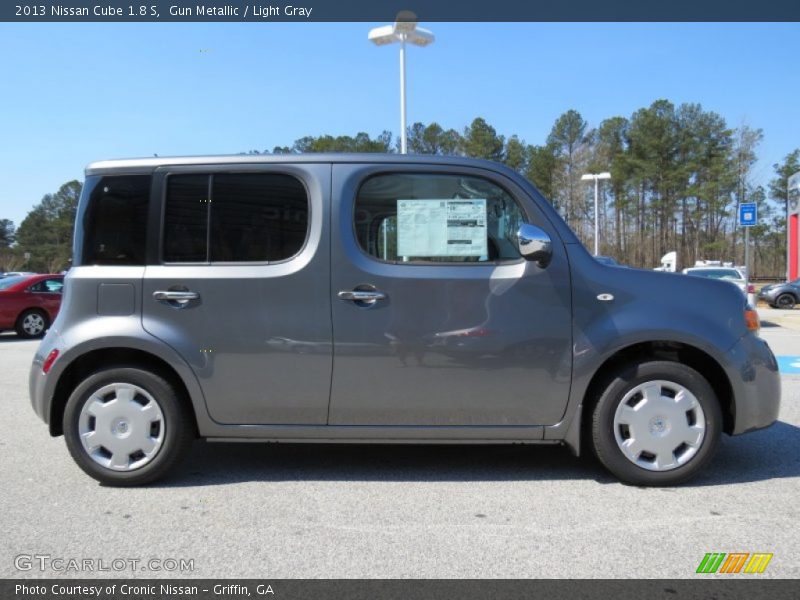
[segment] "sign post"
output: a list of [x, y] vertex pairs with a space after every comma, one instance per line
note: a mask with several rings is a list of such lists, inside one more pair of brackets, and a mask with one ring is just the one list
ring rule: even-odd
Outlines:
[[758, 220], [757, 213], [757, 205], [754, 203], [743, 203], [739, 205], [738, 221], [740, 226], [745, 228], [745, 253], [744, 257], [745, 267], [745, 296], [750, 301], [749, 294], [750, 268], [749, 263], [749, 235], [750, 227], [757, 225]]
[[800, 270], [798, 267], [800, 256], [800, 171], [789, 177], [787, 181], [787, 212], [786, 216], [787, 220], [787, 259], [786, 280], [791, 281], [800, 277]]

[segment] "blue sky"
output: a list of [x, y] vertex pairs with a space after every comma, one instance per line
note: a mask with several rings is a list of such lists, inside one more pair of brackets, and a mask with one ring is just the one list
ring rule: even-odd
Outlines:
[[[104, 158], [188, 154], [225, 154], [289, 144], [303, 135], [398, 132], [398, 47], [374, 47], [365, 40], [371, 23], [0, 24], [0, 33], [0, 216], [19, 223], [33, 204], [71, 178], [81, 179], [85, 163]], [[772, 175], [771, 165], [800, 145], [800, 83], [797, 62], [799, 24], [580, 24], [422, 23], [437, 34], [435, 45], [408, 50], [409, 121], [436, 122], [459, 130], [480, 115], [504, 135], [518, 134], [529, 143], [542, 144], [556, 118], [570, 107], [579, 110], [592, 127], [609, 116], [627, 115], [661, 97], [677, 103], [696, 102], [721, 114], [732, 127], [743, 123], [765, 130], [754, 180], [765, 184]]]

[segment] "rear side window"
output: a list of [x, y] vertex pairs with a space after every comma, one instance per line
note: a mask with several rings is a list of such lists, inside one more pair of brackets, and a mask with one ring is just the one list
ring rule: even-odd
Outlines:
[[91, 265], [145, 265], [145, 256], [147, 221], [151, 178], [147, 175], [104, 176], [98, 180], [89, 193], [89, 197], [83, 220], [84, 238], [82, 264]]
[[28, 288], [30, 292], [39, 293], [61, 293], [63, 288], [63, 280], [59, 279], [47, 279], [39, 282]]
[[354, 213], [354, 228], [360, 245], [364, 251], [383, 261], [409, 263], [472, 263], [512, 261], [520, 258], [516, 234], [525, 217], [519, 205], [504, 189], [485, 179], [465, 176], [432, 174], [398, 174], [377, 175], [365, 181], [357, 195]]
[[272, 173], [225, 173], [209, 175], [173, 175], [168, 178], [164, 223], [163, 256], [165, 262], [274, 262], [288, 259], [300, 252], [305, 242], [308, 228], [308, 198], [305, 188], [299, 180], [289, 175]]
[[167, 183], [167, 198], [165, 212], [164, 261], [169, 262], [206, 262], [208, 258], [207, 243], [208, 236], [209, 180], [207, 175], [168, 176]]

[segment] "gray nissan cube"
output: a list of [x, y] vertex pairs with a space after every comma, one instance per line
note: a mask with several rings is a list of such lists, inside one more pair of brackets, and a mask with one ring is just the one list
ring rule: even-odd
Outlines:
[[603, 265], [592, 257], [546, 199], [517, 172], [489, 161], [423, 156], [323, 154], [135, 159], [89, 164], [77, 214], [72, 265], [66, 279], [61, 310], [35, 355], [29, 382], [33, 407], [53, 436], [64, 435], [70, 454], [86, 473], [105, 484], [127, 486], [151, 483], [176, 465], [198, 436], [213, 441], [532, 444], [565, 444], [576, 455], [586, 446], [623, 482], [640, 485], [673, 485], [684, 481], [708, 464], [722, 432], [734, 435], [769, 426], [779, 415], [780, 383], [775, 357], [758, 334], [759, 320], [737, 289], [726, 282]]

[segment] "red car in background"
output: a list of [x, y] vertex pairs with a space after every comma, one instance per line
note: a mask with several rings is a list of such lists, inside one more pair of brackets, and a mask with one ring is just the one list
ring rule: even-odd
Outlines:
[[11, 276], [0, 279], [0, 331], [14, 329], [20, 337], [29, 339], [42, 336], [56, 317], [60, 307], [65, 276], [56, 274], [39, 275]]

